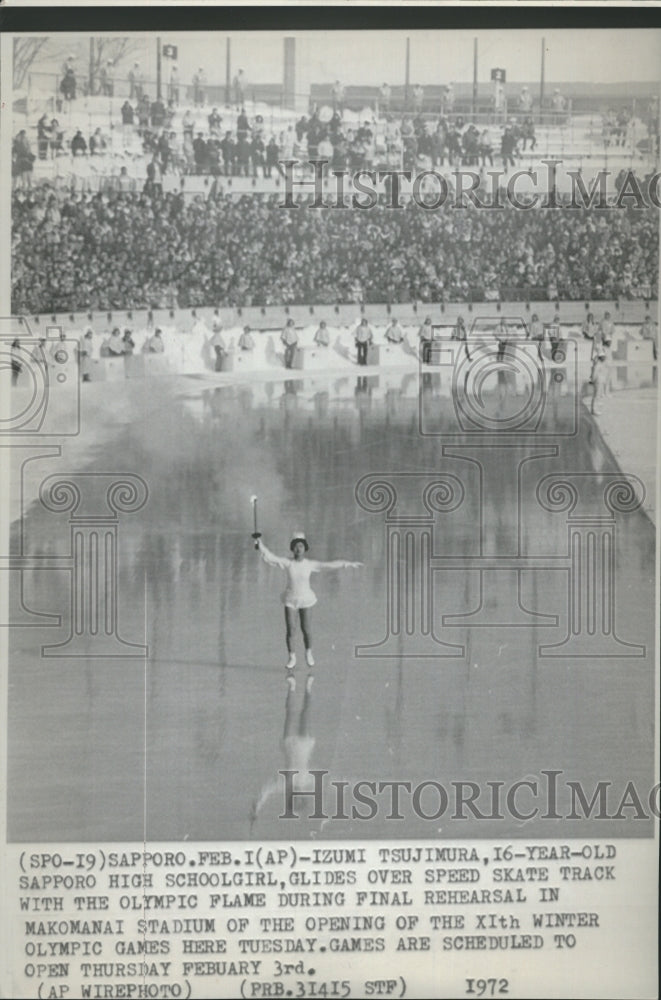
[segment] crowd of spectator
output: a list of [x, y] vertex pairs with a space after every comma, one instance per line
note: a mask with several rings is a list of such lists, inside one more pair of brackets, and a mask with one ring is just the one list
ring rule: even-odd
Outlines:
[[114, 192], [77, 195], [65, 194], [43, 187], [13, 194], [12, 275], [14, 313], [208, 305], [333, 304], [354, 301], [462, 301], [515, 293], [515, 297], [605, 298], [656, 294], [658, 267], [658, 214], [654, 209], [582, 210], [535, 209], [525, 212], [510, 208], [500, 211], [454, 210], [449, 204], [431, 213], [411, 202], [398, 212], [381, 205], [364, 212], [306, 208], [282, 209], [280, 196], [256, 195], [185, 202], [180, 194]]

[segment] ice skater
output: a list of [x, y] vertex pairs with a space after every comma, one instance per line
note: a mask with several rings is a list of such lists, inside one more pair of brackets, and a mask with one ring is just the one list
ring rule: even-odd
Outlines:
[[254, 532], [253, 537], [263, 560], [268, 564], [287, 571], [287, 586], [282, 596], [285, 611], [286, 643], [289, 656], [285, 669], [293, 670], [296, 664], [293, 639], [297, 613], [299, 618], [304, 643], [306, 662], [309, 667], [314, 667], [310, 622], [310, 610], [317, 602], [317, 598], [310, 585], [310, 577], [312, 573], [328, 570], [353, 569], [361, 567], [362, 563], [343, 560], [323, 562], [306, 558], [309, 546], [303, 532], [296, 532], [291, 541], [290, 546], [292, 557], [280, 557], [273, 554], [263, 543], [259, 532]]

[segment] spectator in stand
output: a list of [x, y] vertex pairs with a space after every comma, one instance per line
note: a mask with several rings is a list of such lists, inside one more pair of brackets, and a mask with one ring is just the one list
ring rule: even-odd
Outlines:
[[516, 139], [511, 125], [506, 125], [501, 140], [501, 155], [503, 162], [503, 167], [506, 172], [510, 166], [515, 167], [514, 153], [516, 148]]
[[387, 115], [390, 111], [391, 99], [391, 88], [385, 81], [380, 88], [380, 110]]
[[281, 341], [284, 347], [284, 367], [290, 370], [293, 366], [293, 361], [296, 349], [298, 345], [298, 335], [296, 331], [293, 319], [289, 318], [281, 333]]
[[200, 174], [205, 173], [208, 163], [208, 155], [207, 144], [203, 136], [203, 133], [199, 132], [193, 143], [193, 147], [195, 162], [195, 173]]
[[132, 178], [128, 174], [127, 166], [122, 166], [120, 169], [120, 174], [117, 181], [118, 190], [122, 193], [127, 193], [134, 190], [135, 184]]
[[252, 163], [252, 171], [255, 178], [258, 176], [258, 168], [261, 167], [263, 176], [266, 176], [265, 153], [265, 146], [260, 134], [254, 134], [250, 146], [250, 155]]
[[250, 133], [250, 128], [248, 119], [244, 108], [242, 108], [237, 118], [236, 130], [237, 134], [237, 140], [243, 139], [247, 139]]
[[47, 113], [43, 113], [37, 124], [37, 136], [38, 156], [40, 160], [46, 160], [48, 152], [49, 140], [51, 132]]
[[196, 107], [203, 107], [206, 102], [206, 91], [207, 81], [206, 74], [203, 68], [201, 66], [194, 75], [192, 80], [194, 95], [194, 103]]
[[480, 135], [478, 146], [478, 153], [481, 160], [481, 165], [486, 167], [488, 159], [490, 166], [493, 166], [493, 148], [488, 129], [484, 129]]
[[367, 365], [367, 356], [368, 348], [373, 342], [373, 332], [368, 323], [366, 318], [362, 318], [354, 333], [354, 339], [357, 351], [357, 364], [363, 366]]
[[184, 139], [188, 138], [192, 143], [195, 124], [195, 122], [190, 109], [187, 109], [182, 120], [182, 126]]
[[176, 107], [179, 103], [180, 84], [179, 81], [179, 71], [177, 63], [173, 63], [170, 70], [168, 89], [168, 101], [171, 102]]
[[60, 90], [65, 100], [70, 102], [76, 99], [76, 78], [73, 68], [69, 66], [60, 83]]
[[245, 75], [243, 69], [239, 69], [233, 80], [234, 101], [235, 105], [239, 107], [243, 106], [245, 99], [245, 92], [246, 88]]
[[236, 172], [238, 176], [243, 176], [248, 177], [250, 174], [250, 166], [251, 146], [246, 136], [241, 135], [237, 140], [235, 148], [235, 156]]
[[106, 140], [102, 134], [100, 128], [97, 128], [90, 138], [89, 147], [90, 155], [101, 155], [105, 153], [107, 149], [107, 144]]
[[158, 195], [162, 195], [163, 191], [162, 180], [162, 171], [160, 161], [157, 153], [154, 154], [146, 169], [147, 178], [144, 188], [144, 193], [151, 196]]
[[274, 168], [280, 175], [284, 177], [284, 171], [280, 163], [280, 150], [275, 138], [275, 136], [271, 136], [265, 152], [265, 162], [264, 173], [265, 177], [271, 177]]
[[52, 118], [50, 125], [50, 132], [49, 145], [51, 153], [51, 156], [59, 155], [64, 152], [64, 134], [60, 127], [59, 122], [56, 118]]
[[132, 133], [134, 122], [134, 109], [128, 100], [125, 100], [121, 108], [122, 122], [125, 142]]
[[128, 75], [130, 89], [129, 100], [139, 102], [142, 100], [144, 89], [144, 80], [141, 68], [139, 62], [135, 62]]
[[150, 104], [150, 118], [151, 126], [156, 129], [162, 128], [165, 122], [166, 114], [166, 109], [162, 100], [158, 98]]
[[114, 93], [113, 64], [113, 60], [107, 60], [105, 64], [102, 64], [99, 70], [99, 93], [103, 96], [112, 97]]
[[556, 124], [560, 124], [564, 122], [566, 117], [566, 109], [567, 105], [565, 99], [558, 88], [555, 88], [551, 103], [554, 114], [554, 119]]
[[337, 79], [331, 87], [331, 94], [333, 110], [338, 112], [341, 114], [343, 109], [345, 92], [343, 85]]
[[295, 129], [296, 135], [296, 139], [299, 144], [303, 141], [304, 136], [307, 134], [308, 128], [308, 118], [304, 115], [296, 122]]
[[79, 155], [83, 155], [87, 153], [87, 143], [80, 129], [78, 129], [71, 141], [71, 152], [73, 156]]
[[235, 171], [235, 162], [236, 146], [232, 136], [232, 132], [228, 130], [220, 144], [220, 148], [223, 158], [224, 170], [225, 176], [232, 176]]
[[537, 143], [534, 123], [532, 117], [528, 116], [524, 120], [521, 127], [522, 150], [526, 149], [527, 142], [530, 141], [530, 152], [534, 151]]
[[220, 136], [221, 132], [222, 117], [219, 115], [217, 107], [214, 107], [208, 117], [208, 122], [210, 133], [215, 135]]

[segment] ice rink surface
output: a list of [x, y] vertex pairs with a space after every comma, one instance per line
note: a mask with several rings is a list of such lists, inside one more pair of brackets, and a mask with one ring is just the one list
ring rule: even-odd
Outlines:
[[[541, 424], [529, 436], [461, 433], [445, 376], [432, 373], [419, 389], [417, 372], [214, 387], [212, 378], [83, 387], [82, 435], [63, 444], [62, 458], [39, 458], [14, 471], [23, 481], [23, 519], [14, 525], [14, 552], [41, 558], [41, 568], [23, 570], [22, 609], [14, 592], [14, 611], [26, 624], [10, 631], [8, 837], [15, 841], [146, 841], [502, 836], [624, 836], [624, 822], [452, 819], [452, 807], [435, 820], [415, 816], [408, 804], [396, 820], [385, 795], [373, 819], [339, 819], [335, 782], [347, 782], [347, 813], [356, 800], [348, 794], [358, 781], [456, 782], [514, 782], [554, 768], [591, 791], [599, 780], [621, 789], [630, 779], [646, 794], [653, 782], [654, 664], [654, 527], [640, 510], [614, 515], [613, 547], [616, 656], [539, 655], [568, 636], [567, 511], [545, 509], [538, 501], [538, 486], [546, 476], [590, 473], [599, 485], [617, 470], [589, 415], [576, 407], [573, 392], [549, 394]], [[42, 656], [41, 647], [65, 641], [71, 629], [71, 570], [43, 567], [45, 558], [71, 555], [69, 515], [45, 509], [34, 484], [63, 469], [76, 473], [135, 473], [149, 486], [144, 507], [117, 520], [118, 634], [126, 642], [147, 644], [148, 657]], [[283, 607], [284, 572], [264, 564], [253, 549], [251, 494], [259, 496], [260, 529], [270, 549], [284, 555], [295, 530], [307, 533], [311, 558], [361, 560], [365, 567], [312, 576], [319, 603], [312, 610], [314, 681], [310, 684], [299, 633], [295, 691], [286, 681]], [[417, 531], [433, 522], [431, 586], [426, 624], [415, 608], [393, 609], [387, 554], [391, 529]], [[300, 819], [278, 819], [285, 806], [279, 769], [324, 770], [324, 818], [309, 818], [304, 799], [295, 804]], [[356, 501], [356, 484], [369, 475], [396, 484], [396, 507], [380, 512]], [[440, 473], [460, 482], [461, 500], [453, 509], [429, 511], [421, 490]], [[513, 388], [493, 379], [484, 386], [484, 406], [502, 414], [517, 408]], [[581, 499], [583, 523], [602, 523], [609, 515], [598, 495]], [[650, 823], [626, 824], [626, 836], [651, 836]], [[420, 807], [431, 815], [439, 803], [431, 786]], [[62, 615], [61, 627], [45, 624], [38, 613]], [[387, 632], [394, 613], [402, 615], [399, 633]], [[391, 556], [401, 569], [407, 542]]]

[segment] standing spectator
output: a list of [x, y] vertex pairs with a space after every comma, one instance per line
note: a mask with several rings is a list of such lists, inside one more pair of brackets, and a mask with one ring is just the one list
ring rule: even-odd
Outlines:
[[314, 343], [319, 347], [329, 347], [329, 336], [326, 321], [322, 320], [317, 330], [314, 335]]
[[203, 137], [203, 133], [199, 132], [193, 143], [193, 147], [196, 172], [198, 174], [203, 174], [207, 172], [208, 160], [208, 155], [207, 144]]
[[51, 156], [62, 154], [64, 151], [64, 134], [60, 127], [59, 122], [56, 118], [52, 118], [50, 125], [50, 132], [49, 147], [50, 145]]
[[240, 336], [238, 343], [240, 350], [245, 351], [253, 351], [255, 347], [254, 337], [252, 336], [250, 326], [246, 325], [243, 329], [242, 333]]
[[555, 88], [552, 100], [552, 109], [554, 113], [554, 119], [556, 124], [560, 124], [564, 123], [566, 116], [566, 110], [567, 104], [565, 99], [558, 88]]
[[467, 339], [467, 332], [464, 319], [462, 315], [458, 315], [455, 325], [452, 330], [451, 339], [465, 342]]
[[391, 94], [391, 88], [385, 81], [380, 88], [380, 105], [382, 112], [387, 114], [390, 112]]
[[129, 328], [125, 328], [124, 335], [123, 334], [124, 353], [127, 355], [132, 355], [135, 348], [135, 343], [132, 336], [132, 332]]
[[86, 154], [87, 150], [87, 143], [80, 129], [78, 129], [71, 141], [71, 152], [73, 156]]
[[293, 366], [293, 361], [295, 352], [298, 345], [298, 335], [295, 329], [294, 320], [289, 317], [281, 334], [281, 341], [285, 348], [284, 355], [284, 367], [290, 370]]
[[175, 106], [179, 104], [180, 83], [179, 82], [179, 72], [177, 63], [173, 63], [171, 67], [168, 86], [168, 100], [174, 104]]
[[244, 108], [242, 107], [237, 119], [236, 127], [237, 135], [237, 139], [247, 138], [250, 131], [249, 121]]
[[70, 102], [76, 99], [76, 78], [73, 68], [69, 66], [60, 84], [60, 90], [65, 100]]
[[142, 136], [144, 136], [148, 133], [150, 121], [151, 107], [148, 95], [143, 92], [139, 102], [137, 110], [139, 131]]
[[160, 328], [157, 328], [152, 336], [147, 339], [144, 344], [143, 351], [150, 354], [157, 354], [164, 353], [164, 344], [162, 338], [162, 332]]
[[50, 127], [47, 114], [43, 113], [37, 124], [37, 133], [38, 155], [40, 160], [46, 160], [48, 151], [50, 131]]
[[525, 151], [528, 140], [531, 142], [530, 151], [532, 152], [535, 148], [537, 143], [534, 123], [532, 117], [528, 116], [524, 120], [521, 127], [522, 149]]
[[295, 125], [296, 139], [298, 143], [302, 143], [303, 137], [307, 134], [308, 126], [308, 118], [304, 115], [298, 120], [297, 120]]
[[160, 98], [158, 98], [150, 104], [150, 116], [151, 126], [156, 129], [162, 128], [165, 122], [166, 112], [165, 106]]
[[207, 83], [206, 74], [203, 68], [201, 66], [194, 75], [193, 78], [194, 102], [195, 106], [202, 107], [206, 101], [206, 87]]
[[541, 357], [541, 348], [544, 338], [544, 328], [536, 313], [531, 316], [530, 328], [527, 331], [527, 339], [529, 339], [533, 342], [537, 343], [539, 356]]
[[503, 361], [509, 338], [509, 332], [507, 324], [504, 318], [501, 318], [494, 329], [493, 334], [497, 344], [497, 361], [502, 362]]
[[258, 167], [262, 168], [263, 176], [266, 176], [265, 155], [265, 146], [260, 134], [254, 134], [250, 146], [250, 153], [252, 164], [253, 177], [258, 177]]
[[225, 341], [222, 334], [222, 326], [220, 322], [215, 320], [212, 327], [213, 333], [210, 344], [214, 351], [215, 357], [215, 371], [219, 372], [223, 370], [223, 361], [227, 354], [227, 349]]
[[357, 351], [357, 364], [363, 366], [367, 365], [367, 354], [368, 348], [373, 341], [373, 332], [371, 328], [368, 324], [367, 319], [362, 318], [354, 333], [354, 339]]
[[62, 77], [66, 76], [69, 71], [75, 74], [74, 62], [75, 58], [74, 54], [69, 54], [66, 59], [61, 68], [61, 73]]
[[516, 139], [512, 127], [507, 124], [501, 138], [501, 154], [504, 170], [507, 171], [509, 166], [515, 167], [514, 153], [516, 146]]
[[147, 177], [144, 188], [145, 193], [151, 195], [160, 194], [161, 196], [163, 192], [162, 181], [162, 172], [158, 154], [154, 153], [152, 160], [148, 164], [146, 169]]
[[220, 144], [220, 149], [222, 153], [225, 176], [233, 176], [235, 169], [235, 153], [236, 145], [232, 137], [232, 132], [227, 130], [224, 138]]
[[486, 167], [488, 159], [490, 166], [493, 166], [493, 148], [490, 136], [488, 130], [484, 129], [480, 135], [478, 146], [478, 153], [481, 160], [481, 165]]
[[129, 139], [133, 132], [134, 118], [134, 111], [133, 107], [128, 100], [125, 100], [121, 108], [121, 112], [124, 142], [126, 143]]
[[385, 331], [385, 338], [387, 342], [394, 344], [402, 344], [404, 337], [404, 332], [397, 318], [393, 318]]
[[112, 60], [107, 60], [106, 64], [101, 66], [99, 70], [99, 89], [102, 96], [112, 97], [114, 93], [113, 64]]
[[235, 150], [235, 156], [236, 172], [238, 176], [243, 176], [248, 177], [250, 174], [250, 162], [251, 146], [246, 136], [240, 136], [237, 140]]
[[423, 364], [429, 364], [431, 360], [431, 355], [433, 339], [433, 330], [432, 319], [429, 315], [425, 317], [424, 323], [419, 327], [418, 336], [421, 347], [421, 359]]
[[331, 91], [333, 110], [342, 113], [345, 93], [344, 88], [340, 81], [336, 80], [332, 86]]
[[233, 80], [234, 102], [237, 107], [243, 106], [245, 98], [245, 91], [246, 87], [245, 76], [243, 69], [239, 69]]
[[130, 90], [129, 100], [134, 100], [140, 102], [142, 98], [144, 90], [144, 80], [141, 68], [139, 62], [135, 62], [128, 75]]
[[272, 135], [266, 148], [266, 155], [264, 172], [266, 177], [271, 177], [272, 168], [275, 168], [280, 175], [284, 177], [284, 171], [279, 161], [280, 157], [280, 150], [274, 135]]
[[133, 179], [128, 174], [127, 167], [123, 165], [120, 169], [120, 174], [117, 180], [117, 186], [120, 193], [127, 193], [134, 190], [135, 185]]
[[414, 112], [419, 114], [422, 111], [424, 99], [424, 88], [418, 84], [413, 87], [413, 104]]
[[653, 356], [655, 361], [657, 360], [658, 350], [658, 336], [657, 325], [652, 321], [651, 316], [647, 314], [641, 327], [640, 332], [642, 339], [646, 341], [652, 341], [653, 349]]
[[220, 136], [222, 119], [218, 112], [218, 108], [214, 107], [208, 117], [208, 121], [210, 133], [216, 135]]
[[519, 109], [522, 113], [527, 115], [532, 109], [533, 100], [528, 87], [524, 85], [521, 90], [518, 101]]
[[192, 143], [195, 122], [190, 109], [187, 109], [182, 120], [182, 124], [184, 139], [189, 139]]

